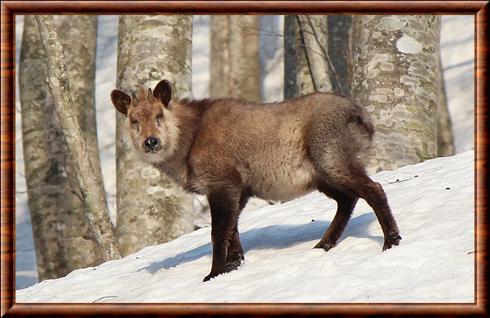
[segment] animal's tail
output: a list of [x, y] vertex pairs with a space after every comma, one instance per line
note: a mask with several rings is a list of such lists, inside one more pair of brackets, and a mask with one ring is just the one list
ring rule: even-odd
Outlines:
[[355, 154], [359, 156], [361, 152], [366, 152], [370, 149], [373, 137], [375, 130], [373, 123], [369, 114], [365, 109], [358, 105], [354, 104], [355, 109], [351, 113], [348, 121], [348, 125], [352, 140], [349, 141], [354, 145], [353, 149]]
[[357, 107], [359, 110], [359, 112], [353, 115], [357, 118], [354, 119], [358, 122], [359, 125], [363, 126], [366, 131], [368, 135], [370, 140], [371, 140], [373, 136], [375, 131], [373, 123], [371, 118], [367, 111], [361, 107], [357, 105]]

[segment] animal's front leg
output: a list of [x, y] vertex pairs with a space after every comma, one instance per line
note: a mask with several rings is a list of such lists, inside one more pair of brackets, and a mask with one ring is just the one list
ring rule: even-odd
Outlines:
[[212, 226], [211, 235], [213, 250], [213, 258], [211, 272], [204, 278], [204, 282], [218, 275], [233, 270], [226, 266], [226, 261], [228, 250], [228, 246], [234, 232], [233, 230], [237, 227], [237, 223], [239, 211], [239, 192], [230, 187], [223, 187], [213, 191], [208, 196], [208, 200], [210, 204]]
[[231, 271], [239, 267], [244, 259], [244, 253], [239, 237], [238, 229], [235, 225], [231, 236], [226, 259], [226, 272]]

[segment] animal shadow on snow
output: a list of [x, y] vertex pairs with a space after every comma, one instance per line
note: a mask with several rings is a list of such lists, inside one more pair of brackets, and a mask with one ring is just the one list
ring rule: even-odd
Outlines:
[[[305, 224], [293, 225], [273, 225], [260, 228], [251, 229], [243, 233], [240, 233], [240, 237], [245, 254], [245, 258], [248, 250], [265, 249], [282, 249], [300, 243], [312, 241], [312, 248], [321, 238], [326, 230], [330, 226], [330, 222], [320, 221], [313, 221]], [[162, 269], [169, 269], [178, 265], [196, 260], [206, 255], [212, 255], [212, 246], [210, 242], [193, 249], [165, 259], [161, 261], [154, 262], [149, 265], [138, 270], [139, 271], [145, 270], [153, 274]], [[381, 246], [383, 243], [383, 236], [374, 236], [368, 233], [368, 228], [371, 222], [378, 221], [373, 213], [368, 213], [352, 218], [349, 222], [344, 232], [338, 242], [338, 244], [347, 236], [363, 238], [368, 238], [378, 242]]]

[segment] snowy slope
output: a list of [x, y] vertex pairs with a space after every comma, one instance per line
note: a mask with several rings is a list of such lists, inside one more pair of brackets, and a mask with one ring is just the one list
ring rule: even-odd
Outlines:
[[469, 151], [453, 157], [435, 159], [395, 170], [376, 174], [373, 178], [383, 185], [403, 237], [401, 245], [382, 253], [382, 232], [372, 209], [361, 199], [337, 247], [327, 252], [312, 248], [321, 237], [334, 216], [335, 203], [317, 192], [283, 204], [265, 207], [242, 214], [239, 225], [246, 261], [238, 270], [217, 277], [203, 284], [202, 279], [209, 272], [211, 261], [210, 228], [204, 228], [161, 245], [148, 247], [123, 259], [107, 262], [99, 266], [75, 271], [63, 278], [41, 282], [30, 288], [17, 291], [17, 302], [473, 302], [474, 262], [474, 179], [473, 152]]
[[[453, 125], [456, 141], [456, 151], [460, 152], [473, 148], [474, 114], [474, 101], [473, 97], [474, 79], [473, 69], [474, 65], [474, 16], [446, 16], [442, 17], [441, 42], [441, 52], [450, 113], [453, 120]], [[109, 208], [113, 222], [115, 219], [116, 199], [115, 154], [115, 113], [108, 96], [116, 84], [117, 22], [117, 16], [101, 15], [98, 20], [96, 91], [97, 125], [100, 154], [105, 188], [107, 193]], [[17, 98], [16, 129], [16, 288], [21, 289], [37, 283], [36, 261], [29, 214], [27, 203], [22, 146], [21, 121], [19, 98]], [[282, 99], [282, 74], [283, 70], [282, 55], [282, 16], [262, 16], [260, 25], [261, 43], [261, 69], [264, 75], [262, 94], [265, 101], [277, 101]], [[208, 97], [209, 71], [209, 16], [194, 16], [193, 41], [193, 95], [197, 98]], [[17, 62], [19, 57], [23, 26], [23, 17], [18, 15], [16, 19], [16, 46]], [[209, 215], [203, 215], [195, 221], [199, 224], [207, 222]], [[261, 202], [257, 200], [246, 208], [250, 209], [260, 206]]]

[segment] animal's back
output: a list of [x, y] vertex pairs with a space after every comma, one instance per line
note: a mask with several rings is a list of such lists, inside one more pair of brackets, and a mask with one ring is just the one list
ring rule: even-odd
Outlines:
[[[305, 194], [316, 187], [317, 180], [315, 163], [309, 153], [308, 131], [315, 122], [321, 119], [327, 126], [337, 128], [329, 131], [329, 133], [336, 134], [347, 126], [345, 115], [353, 107], [349, 101], [336, 95], [317, 93], [279, 103], [263, 104], [245, 102], [234, 100], [217, 100], [204, 114], [196, 142], [199, 160], [204, 160], [201, 164], [211, 171], [225, 167], [235, 168], [239, 172], [240, 182], [250, 189], [253, 194], [264, 199], [286, 201]], [[323, 139], [338, 138], [334, 136], [323, 135]]]

